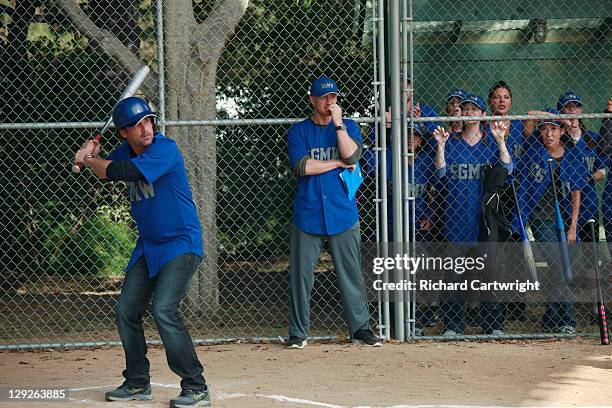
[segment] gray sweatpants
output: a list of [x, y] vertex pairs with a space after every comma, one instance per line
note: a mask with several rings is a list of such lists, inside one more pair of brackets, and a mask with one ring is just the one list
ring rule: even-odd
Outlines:
[[[337, 275], [345, 316], [351, 336], [360, 329], [369, 329], [369, 314], [364, 289], [364, 281], [361, 267], [360, 236], [359, 221], [347, 230], [339, 234], [328, 236], [331, 252]], [[291, 284], [291, 296], [289, 330], [289, 335], [304, 338], [308, 336], [310, 321], [309, 322], [311, 292], [314, 284], [314, 268], [320, 256], [322, 241], [322, 235], [313, 235], [302, 231], [294, 225], [292, 227], [290, 276]]]

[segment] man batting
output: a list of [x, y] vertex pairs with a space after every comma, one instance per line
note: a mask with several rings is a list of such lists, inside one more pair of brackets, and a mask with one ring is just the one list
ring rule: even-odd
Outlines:
[[203, 368], [197, 357], [192, 341], [178, 310], [179, 305], [186, 295], [188, 285], [203, 256], [200, 223], [187, 178], [182, 155], [175, 142], [156, 132], [154, 119], [156, 115], [145, 101], [136, 97], [129, 97], [119, 102], [112, 111], [113, 121], [120, 137], [126, 140], [105, 159], [99, 158], [100, 144], [94, 139], [86, 142], [76, 155], [75, 162], [80, 162], [91, 168], [100, 179], [127, 182], [131, 211], [140, 234], [126, 269], [126, 275], [116, 309], [116, 321], [125, 354], [126, 368], [123, 372], [126, 381], [116, 389], [105, 393], [106, 401], [151, 400], [149, 361], [146, 357], [147, 350], [141, 318], [153, 297], [152, 312], [164, 345], [170, 369], [181, 377], [181, 394], [169, 402], [173, 408], [210, 406], [209, 391], [203, 375]]
[[313, 269], [320, 255], [322, 237], [327, 236], [336, 270], [348, 327], [353, 341], [368, 346], [381, 346], [380, 340], [369, 329], [369, 315], [364, 288], [364, 282], [361, 266], [359, 217], [355, 199], [349, 200], [339, 175], [346, 168], [354, 168], [361, 154], [362, 142], [359, 127], [354, 121], [342, 118], [342, 109], [337, 105], [338, 89], [336, 82], [322, 75], [311, 84], [309, 100], [314, 109], [312, 116], [292, 126], [288, 132], [288, 152], [291, 169], [297, 177], [297, 189], [294, 199], [294, 213], [291, 244], [291, 296], [288, 348], [302, 349], [306, 344], [309, 329], [310, 297], [314, 281]]

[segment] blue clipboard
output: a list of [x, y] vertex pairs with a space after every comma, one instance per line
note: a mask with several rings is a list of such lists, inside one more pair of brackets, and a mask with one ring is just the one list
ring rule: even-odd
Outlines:
[[341, 179], [347, 193], [350, 202], [355, 198], [355, 195], [359, 187], [363, 182], [363, 177], [359, 163], [357, 163], [355, 168], [352, 172], [347, 168], [342, 171], [339, 175], [340, 179]]

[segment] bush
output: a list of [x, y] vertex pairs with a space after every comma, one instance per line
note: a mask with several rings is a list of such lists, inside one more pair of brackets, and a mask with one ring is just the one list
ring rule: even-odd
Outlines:
[[74, 220], [77, 226], [64, 221], [56, 224], [48, 229], [43, 246], [47, 261], [46, 272], [50, 274], [71, 275], [84, 275], [100, 277], [121, 276], [130, 256], [136, 240], [136, 235], [126, 222], [117, 222], [110, 216], [111, 212], [106, 209], [87, 219], [79, 225], [78, 220]]

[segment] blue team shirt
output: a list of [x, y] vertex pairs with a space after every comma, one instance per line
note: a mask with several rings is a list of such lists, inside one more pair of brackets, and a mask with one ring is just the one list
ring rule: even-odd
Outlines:
[[[408, 184], [413, 187], [414, 201], [410, 200], [408, 210], [412, 211], [413, 204], [415, 207], [415, 219], [418, 224], [421, 219], [426, 218], [433, 221], [434, 213], [432, 207], [427, 205], [426, 198], [426, 193], [429, 188], [435, 188], [433, 177], [433, 162], [434, 158], [431, 150], [428, 145], [420, 149], [415, 158], [413, 165], [408, 165], [408, 180], [410, 184], [412, 180], [412, 175], [414, 172], [414, 185]], [[381, 153], [376, 154], [372, 146], [363, 153], [363, 168], [364, 175], [371, 177], [375, 177], [381, 155]], [[388, 182], [391, 183], [392, 179], [392, 150], [391, 146], [387, 145], [386, 152], [386, 173]], [[392, 235], [393, 227], [393, 217], [388, 215], [388, 230]], [[388, 214], [392, 214], [392, 200], [388, 198]], [[373, 143], [373, 128], [371, 128], [368, 137], [370, 143]], [[388, 190], [389, 197], [392, 193], [390, 184]], [[421, 144], [428, 144], [422, 141]]]
[[[356, 199], [349, 200], [339, 175], [344, 169], [338, 168], [321, 174], [308, 176], [298, 176], [293, 205], [294, 214], [293, 221], [298, 228], [306, 233], [322, 235], [332, 235], [340, 233], [346, 230], [356, 223], [359, 219]], [[326, 126], [320, 127], [309, 118], [293, 125], [288, 132], [288, 150], [289, 162], [291, 169], [295, 168], [298, 161], [304, 157], [308, 157], [316, 160], [325, 160], [340, 159], [335, 126], [332, 121]], [[361, 147], [362, 139], [359, 127], [353, 120], [344, 119], [347, 133]]]
[[519, 120], [512, 120], [511, 122], [509, 134], [506, 140], [506, 144], [509, 152], [512, 158], [515, 163], [520, 159], [523, 153], [524, 149], [524, 141], [525, 141], [523, 133], [523, 122]]
[[[539, 143], [534, 143], [525, 153], [517, 165], [516, 177], [520, 180], [517, 192], [519, 203], [524, 220], [529, 220], [538, 204], [551, 184], [547, 161], [552, 158], [545, 147]], [[559, 191], [561, 196], [560, 203], [563, 218], [569, 226], [571, 219], [571, 192], [583, 189], [586, 183], [587, 175], [586, 168], [572, 150], [566, 148], [563, 158], [560, 163], [559, 176], [561, 191]], [[518, 218], [514, 216], [512, 224], [515, 231], [520, 232]], [[554, 159], [552, 165], [554, 170], [558, 164]]]
[[[597, 154], [596, 149], [596, 145], [599, 140], [599, 134], [589, 131], [582, 135], [576, 144], [572, 142], [566, 143], [566, 148], [569, 148], [587, 170], [586, 179], [587, 181], [595, 171], [605, 166], [604, 162], [605, 158]], [[581, 201], [579, 217], [579, 225], [586, 223], [590, 218], [598, 219], [598, 195], [594, 183], [584, 183], [581, 193]]]
[[[430, 105], [426, 104], [422, 104], [421, 106], [420, 104], [421, 110], [421, 117], [436, 117], [440, 116], [437, 113]], [[441, 123], [439, 122], [423, 122], [423, 123], [429, 132], [432, 133], [434, 132], [437, 126], [441, 125]]]
[[445, 158], [446, 166], [435, 170], [436, 176], [440, 177], [445, 184], [446, 189], [444, 235], [449, 242], [457, 242], [470, 243], [477, 242], [479, 231], [479, 222], [481, 213], [483, 190], [482, 186], [483, 166], [487, 165], [503, 167], [512, 173], [514, 163], [505, 164], [499, 160], [499, 149], [493, 136], [486, 132], [482, 139], [472, 147], [458, 134], [451, 135], [445, 147]]
[[135, 247], [125, 270], [129, 271], [140, 257], [144, 255], [150, 277], [156, 276], [163, 265], [180, 255], [187, 253], [194, 253], [203, 258], [202, 231], [196, 208], [188, 182], [182, 155], [176, 142], [157, 132], [152, 143], [141, 155], [135, 155], [127, 141], [122, 144], [108, 156], [108, 160], [131, 160], [146, 179], [135, 182], [127, 182], [128, 195], [131, 205], [131, 213], [137, 225], [139, 234]]
[[[426, 218], [433, 221], [434, 212], [432, 206], [428, 206], [426, 194], [429, 188], [434, 188], [433, 180], [433, 157], [430, 152], [420, 151], [415, 157], [413, 165], [408, 164], [408, 187], [412, 187], [414, 199], [408, 202], [408, 211], [412, 212], [412, 207], [415, 206], [415, 218], [417, 225], [417, 229], [421, 219]], [[374, 178], [377, 164], [376, 156], [372, 154], [365, 158], [364, 173]], [[390, 183], [387, 191], [389, 196], [388, 203], [388, 230], [391, 235], [393, 230], [392, 203], [391, 197], [392, 192]], [[387, 180], [391, 183], [392, 179], [392, 172], [391, 147], [387, 147], [386, 163], [387, 173]], [[414, 184], [412, 184], [412, 177], [414, 173]]]

